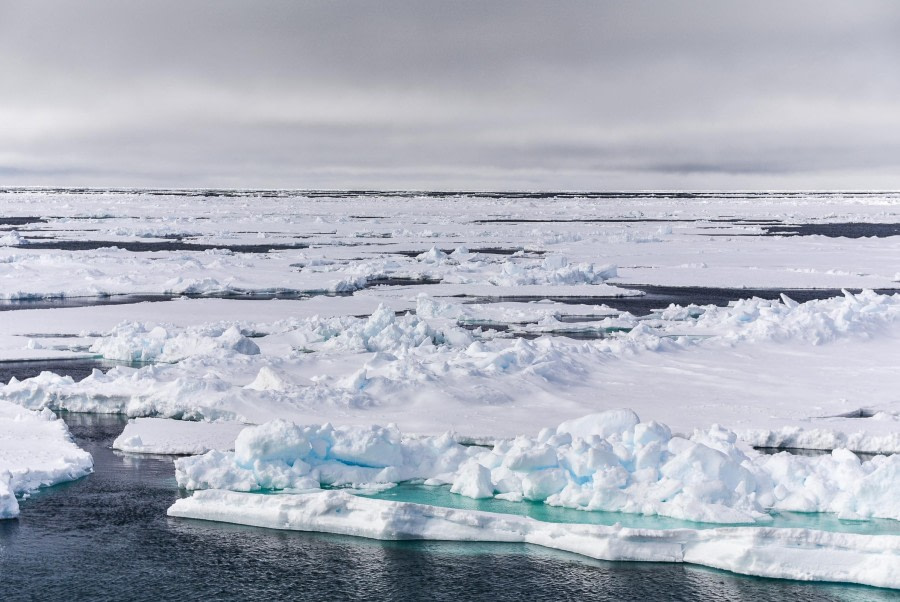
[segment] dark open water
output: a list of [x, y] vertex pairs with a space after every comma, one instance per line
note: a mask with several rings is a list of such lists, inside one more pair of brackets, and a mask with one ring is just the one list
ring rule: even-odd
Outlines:
[[0, 521], [0, 600], [254, 600], [258, 599], [335, 600], [677, 600], [828, 601], [899, 600], [900, 593], [864, 587], [801, 583], [744, 577], [685, 565], [600, 562], [525, 545], [418, 542], [383, 542], [319, 534], [278, 531], [168, 518], [164, 511], [182, 494], [175, 485], [172, 459], [115, 453], [108, 447], [126, 423], [124, 417], [68, 413], [65, 418], [78, 443], [94, 455], [95, 473], [76, 482], [48, 489], [23, 502], [19, 520]]

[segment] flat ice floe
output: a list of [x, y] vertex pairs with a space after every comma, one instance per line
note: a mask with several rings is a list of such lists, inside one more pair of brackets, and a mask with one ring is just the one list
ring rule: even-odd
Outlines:
[[169, 516], [228, 522], [267, 528], [322, 532], [380, 539], [420, 539], [485, 542], [528, 543], [605, 560], [619, 560], [692, 563], [749, 575], [804, 580], [851, 582], [882, 587], [900, 587], [900, 537], [863, 535], [809, 530], [738, 527], [701, 530], [656, 530], [590, 525], [547, 523], [523, 517], [362, 498], [340, 491], [270, 496], [209, 489], [177, 501], [168, 511]]
[[[218, 197], [207, 202], [177, 194], [151, 196], [136, 191], [95, 194], [19, 191], [0, 194], [0, 210], [6, 216], [40, 215], [45, 219], [20, 225], [0, 237], [0, 262], [6, 269], [0, 281], [0, 300], [128, 294], [200, 294], [301, 292], [348, 293], [373, 284], [384, 276], [439, 279], [449, 286], [487, 287], [493, 296], [515, 294], [515, 286], [597, 286], [594, 295], [617, 284], [805, 288], [897, 288], [898, 237], [825, 238], [821, 236], [765, 236], [768, 225], [898, 222], [896, 195], [814, 195], [807, 198], [774, 195], [743, 199], [725, 195], [693, 199], [635, 197], [621, 200], [580, 198], [510, 199], [466, 194], [455, 198], [358, 196], [351, 201], [358, 214], [347, 214], [348, 198], [317, 198], [298, 193], [255, 199]], [[123, 248], [135, 242], [158, 243], [163, 250], [129, 251]], [[270, 244], [271, 252], [241, 253], [241, 248], [265, 249]], [[166, 243], [177, 243], [178, 250], [165, 250]]]
[[153, 418], [137, 418], [129, 421], [125, 426], [122, 433], [113, 441], [113, 448], [122, 451], [140, 453], [183, 455], [205, 453], [211, 450], [232, 450], [237, 436], [247, 425], [235, 422], [209, 422], [181, 421]]
[[90, 454], [77, 447], [72, 441], [65, 423], [47, 409], [38, 412], [26, 410], [16, 405], [0, 401], [0, 519], [14, 518], [20, 513], [16, 496], [28, 495], [39, 488], [79, 478], [91, 472], [93, 464]]

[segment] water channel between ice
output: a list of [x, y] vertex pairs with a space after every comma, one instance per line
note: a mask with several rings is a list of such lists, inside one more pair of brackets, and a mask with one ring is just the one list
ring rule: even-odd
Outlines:
[[[94, 456], [94, 473], [77, 481], [43, 490], [22, 502], [20, 519], [0, 521], [0, 600], [38, 599], [153, 600], [161, 598], [243, 600], [250, 598], [383, 599], [403, 600], [444, 599], [749, 600], [844, 601], [897, 599], [897, 592], [850, 585], [806, 583], [747, 577], [686, 565], [646, 563], [602, 562], [525, 545], [430, 542], [384, 542], [320, 534], [270, 530], [208, 522], [166, 518], [166, 508], [187, 493], [177, 488], [171, 457], [126, 454], [113, 451], [110, 444], [127, 422], [124, 416], [62, 413], [77, 443]], [[405, 497], [414, 490], [427, 497], [418, 501], [437, 503], [444, 492], [401, 486], [380, 495]]]

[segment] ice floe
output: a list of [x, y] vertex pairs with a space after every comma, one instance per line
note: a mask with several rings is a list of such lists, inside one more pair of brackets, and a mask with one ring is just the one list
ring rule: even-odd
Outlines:
[[19, 513], [19, 505], [16, 496], [25, 496], [40, 488], [79, 478], [91, 472], [93, 464], [91, 455], [77, 447], [73, 442], [65, 423], [47, 409], [38, 412], [26, 410], [16, 405], [0, 401], [0, 519], [15, 518]]
[[202, 454], [212, 450], [233, 450], [236, 437], [247, 426], [238, 422], [215, 422], [185, 421], [156, 418], [138, 418], [129, 420], [122, 432], [113, 442], [113, 448], [122, 451], [138, 453], [185, 455], [192, 454]]
[[237, 438], [234, 452], [213, 451], [203, 455], [175, 460], [178, 484], [188, 489], [226, 489], [244, 491], [279, 489], [313, 489], [323, 486], [380, 485], [414, 480], [452, 485], [452, 492], [475, 498], [499, 496], [507, 500], [527, 500], [576, 509], [664, 516], [697, 522], [730, 523], [766, 522], [773, 511], [828, 512], [850, 519], [881, 518], [900, 519], [900, 455], [880, 456], [864, 461], [843, 448], [824, 456], [764, 455], [741, 444], [734, 433], [717, 426], [695, 432], [689, 437], [673, 436], [667, 426], [653, 421], [643, 422], [630, 410], [613, 410], [565, 422], [554, 429], [545, 429], [536, 437], [521, 436], [495, 444], [491, 449], [460, 445], [450, 433], [437, 437], [406, 438], [394, 427], [334, 427], [329, 424], [300, 426], [283, 420], [246, 428]]
[[[900, 331], [897, 261], [900, 240], [889, 226], [900, 221], [897, 194], [637, 195], [622, 199], [399, 195], [342, 198], [294, 193], [222, 196], [214, 199], [134, 191], [76, 193], [33, 190], [0, 193], [2, 216], [45, 216], [0, 233], [0, 300], [6, 310], [28, 307], [29, 300], [132, 295], [133, 300], [183, 295], [236, 297], [121, 306], [1, 312], [0, 359], [92, 358], [127, 363], [77, 380], [52, 371], [0, 385], [0, 515], [15, 513], [16, 496], [90, 471], [90, 457], [76, 448], [50, 408], [132, 415], [114, 447], [134, 453], [200, 454], [177, 460], [177, 478], [184, 487], [205, 489], [173, 506], [172, 515], [370, 536], [525, 541], [604, 558], [695, 562], [749, 574], [897, 586], [897, 538], [767, 528], [771, 513], [824, 512], [847, 519], [898, 518], [898, 455], [861, 460], [848, 451], [900, 452], [900, 377], [895, 360]], [[754, 524], [752, 528], [658, 531], [541, 524], [521, 519], [361, 499], [322, 487], [382, 488], [398, 482], [438, 484], [453, 495], [706, 521]], [[666, 308], [645, 285], [728, 287], [729, 307], [680, 303]], [[878, 237], [767, 236], [797, 226], [841, 234], [841, 222]], [[764, 301], [747, 288], [831, 289], [827, 299], [802, 302], [804, 291]], [[758, 454], [750, 445], [834, 450], [820, 457]], [[633, 314], [612, 309], [617, 297], [643, 295], [650, 304]], [[308, 495], [253, 495], [271, 491], [314, 491]], [[265, 294], [294, 300], [251, 301]], [[566, 330], [594, 340], [564, 338]]]

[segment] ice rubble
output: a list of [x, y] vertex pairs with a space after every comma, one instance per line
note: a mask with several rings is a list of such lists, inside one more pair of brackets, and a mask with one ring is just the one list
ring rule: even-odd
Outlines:
[[[256, 376], [252, 383], [237, 386], [226, 379], [224, 366], [244, 372], [260, 351], [254, 342], [241, 335], [237, 327], [218, 324], [190, 328], [183, 332], [168, 328], [132, 323], [121, 323], [109, 336], [97, 340], [91, 348], [109, 359], [167, 362], [186, 360], [177, 365], [152, 365], [139, 369], [117, 367], [106, 373], [97, 370], [80, 382], [48, 372], [24, 381], [14, 380], [0, 388], [0, 396], [33, 409], [44, 407], [145, 416], [157, 415], [186, 418], [254, 420], [248, 413], [256, 403], [283, 403], [288, 399], [321, 406], [359, 406], [371, 403], [364, 389], [379, 360], [396, 367], [396, 359], [435, 350], [437, 346], [466, 346], [473, 341], [467, 330], [446, 324], [433, 328], [425, 321], [411, 315], [398, 317], [389, 309], [380, 307], [367, 318], [338, 317], [325, 319], [290, 320], [272, 327], [291, 342], [287, 359], [303, 358], [295, 348], [313, 346], [328, 354], [341, 355], [374, 352], [383, 354], [366, 363], [367, 368], [350, 373], [334, 386], [306, 380], [303, 387], [283, 381], [267, 364], [253, 364]], [[414, 377], [415, 367], [401, 368], [394, 378]]]
[[519, 543], [528, 543], [605, 560], [618, 560], [692, 563], [749, 575], [804, 580], [851, 582], [883, 587], [900, 587], [900, 537], [825, 532], [804, 529], [736, 528], [654, 530], [594, 525], [547, 523], [524, 517], [363, 498], [341, 491], [268, 496], [217, 490], [195, 492], [191, 497], [178, 500], [168, 510], [168, 516], [227, 522], [268, 528], [332, 533], [387, 540], [417, 539]]
[[237, 438], [234, 452], [214, 452], [175, 460], [178, 485], [190, 489], [225, 489], [243, 491], [278, 489], [315, 489], [321, 486], [378, 485], [414, 480], [452, 485], [451, 491], [474, 498], [497, 496], [507, 500], [528, 500], [572, 508], [657, 515], [700, 522], [725, 523], [766, 522], [770, 511], [830, 512], [853, 519], [876, 517], [900, 520], [900, 455], [878, 456], [865, 462], [842, 448], [824, 456], [763, 455], [738, 443], [735, 434], [717, 426], [694, 432], [689, 438], [674, 436], [666, 426], [653, 421], [643, 422], [630, 410], [614, 410], [564, 422], [555, 429], [543, 429], [537, 437], [519, 436], [488, 449], [460, 445], [449, 433], [438, 437], [404, 438], [396, 427], [335, 427], [329, 424], [302, 426], [279, 420], [244, 429]]
[[453, 284], [486, 288], [496, 295], [527, 294], [513, 290], [520, 286], [537, 291], [579, 286], [581, 295], [603, 295], [630, 294], [627, 290], [608, 285], [603, 282], [616, 276], [615, 265], [598, 266], [589, 262], [571, 262], [564, 256], [551, 256], [537, 263], [532, 258], [495, 259], [478, 254], [448, 256], [436, 248], [415, 258], [380, 258], [347, 260], [339, 257], [332, 258], [299, 248], [267, 253], [249, 254], [223, 249], [140, 252], [126, 251], [113, 245], [88, 251], [75, 251], [29, 248], [21, 235], [13, 231], [0, 238], [0, 263], [7, 266], [8, 277], [0, 281], [0, 298], [13, 300], [121, 295], [197, 295], [290, 293], [294, 294], [351, 293], [378, 283], [383, 278], [397, 276], [415, 279], [434, 278]]
[[728, 307], [706, 306], [671, 306], [659, 314], [659, 319], [664, 321], [685, 322], [698, 331], [716, 333], [723, 339], [731, 343], [768, 341], [785, 342], [800, 341], [812, 344], [823, 344], [846, 336], [871, 337], [879, 334], [892, 325], [900, 322], [900, 294], [882, 295], [868, 289], [855, 295], [844, 289], [843, 296], [798, 303], [782, 293], [781, 300], [743, 299]]
[[42, 487], [76, 479], [91, 472], [93, 464], [90, 454], [77, 447], [72, 441], [65, 423], [48, 410], [34, 412], [0, 400], [0, 519], [14, 518], [20, 513], [16, 496], [26, 495]]
[[[500, 287], [518, 287], [532, 285], [559, 285], [600, 284], [609, 279], [617, 277], [617, 267], [609, 264], [598, 266], [593, 263], [570, 263], [567, 257], [560, 255], [549, 255], [539, 263], [508, 259], [494, 267], [490, 262], [473, 260], [471, 255], [466, 256], [462, 253], [453, 255], [465, 258], [460, 261], [465, 264], [463, 268], [450, 272], [443, 277], [443, 282], [450, 284], [489, 284]], [[440, 263], [448, 258], [433, 254], [438, 249], [433, 249], [429, 253], [419, 256], [420, 260], [430, 263]]]
[[[289, 198], [254, 198], [251, 211], [245, 199], [216, 197], [212, 216], [208, 204], [176, 195], [149, 195], [134, 191], [105, 194], [36, 191], [0, 194], [4, 215], [44, 214], [45, 222], [15, 228], [21, 237], [44, 238], [48, 229], [63, 241], [94, 241], [101, 227], [112, 246], [119, 240], [184, 237], [205, 245], [258, 244], [260, 235], [273, 242], [293, 244], [300, 239], [310, 248], [253, 255], [225, 250], [132, 253], [113, 247], [85, 251], [0, 247], [0, 260], [12, 275], [0, 285], [0, 298], [151, 293], [209, 293], [287, 290], [292, 291], [354, 291], [380, 275], [453, 277], [487, 284], [493, 278], [505, 278], [502, 266], [509, 261], [544, 283], [559, 276], [537, 274], [544, 259], [533, 254], [496, 260], [496, 256], [465, 251], [480, 248], [507, 250], [522, 248], [567, 258], [570, 266], [602, 263], [619, 266], [617, 277], [619, 283], [683, 286], [735, 286], [801, 288], [895, 288], [897, 238], [817, 240], [813, 237], [779, 237], [745, 236], [758, 231], [730, 220], [810, 222], [896, 222], [897, 196], [862, 197], [825, 195], [799, 200], [774, 196], [749, 203], [725, 195], [695, 200], [637, 197], [600, 203], [576, 198], [531, 199], [527, 202], [479, 197], [397, 199], [362, 196], [353, 199], [354, 206], [369, 216], [346, 216], [347, 203], [295, 194]], [[433, 247], [459, 250], [434, 263], [386, 254], [420, 252]], [[521, 220], [548, 219], [540, 228]], [[507, 223], [475, 224], [498, 217]], [[246, 228], [250, 212], [256, 227]]]

